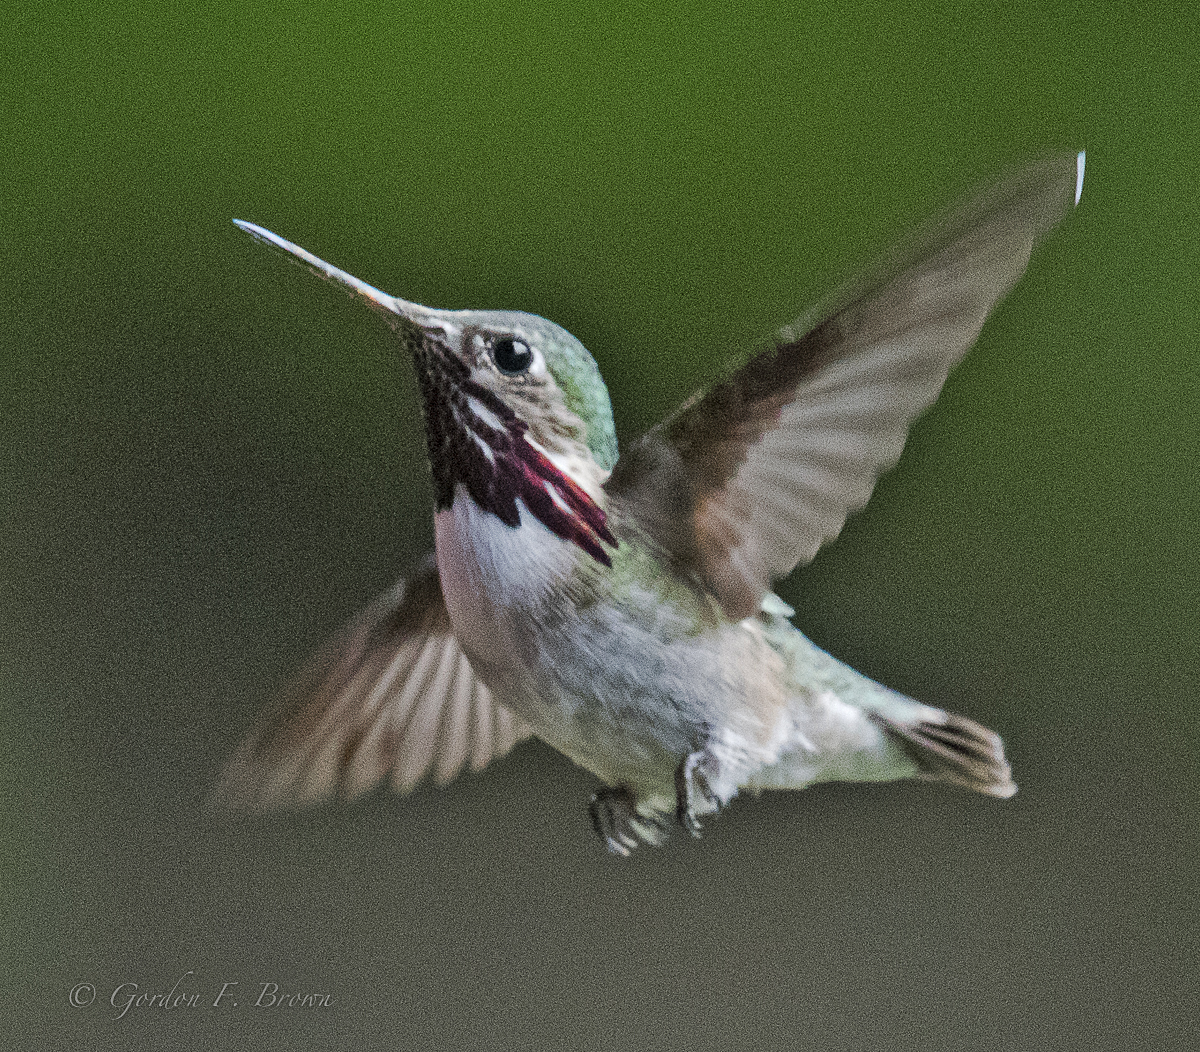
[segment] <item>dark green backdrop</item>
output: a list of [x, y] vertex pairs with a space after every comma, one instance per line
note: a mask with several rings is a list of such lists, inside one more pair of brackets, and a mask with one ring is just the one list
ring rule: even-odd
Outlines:
[[[1115, 1049], [1185, 1047], [1196, 1024], [1197, 523], [1198, 21], [1189, 14], [1132, 20], [1124, 5], [688, 5], [424, 4], [251, 3], [27, 7], [5, 15], [0, 318], [0, 686], [3, 709], [3, 1025], [23, 1048]], [[252, 244], [228, 220], [257, 220], [392, 292], [441, 307], [515, 307], [551, 316], [585, 340], [610, 382], [622, 436], [634, 436], [739, 352], [871, 260], [912, 224], [982, 179], [1042, 150], [1084, 146], [1090, 158], [1082, 207], [1049, 243], [844, 538], [781, 587], [807, 633], [872, 676], [1003, 731], [1022, 791], [1007, 803], [916, 785], [823, 788], [738, 803], [700, 840], [618, 861], [601, 853], [584, 819], [591, 779], [539, 743], [452, 787], [281, 820], [208, 817], [200, 806], [220, 764], [274, 689], [327, 632], [430, 545], [430, 501], [413, 377], [374, 316]], [[181, 979], [203, 1008], [115, 1012], [108, 1000], [122, 982], [160, 993]], [[332, 994], [333, 1008], [310, 1013], [247, 1008], [262, 983]], [[242, 1007], [210, 1007], [222, 983], [237, 981]], [[69, 991], [91, 982], [96, 1002], [72, 1008]]]

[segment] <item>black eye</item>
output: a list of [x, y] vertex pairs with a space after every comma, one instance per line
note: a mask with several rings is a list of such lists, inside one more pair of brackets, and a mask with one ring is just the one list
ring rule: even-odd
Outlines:
[[512, 337], [504, 336], [494, 340], [491, 345], [491, 350], [494, 361], [501, 372], [508, 374], [518, 374], [528, 370], [533, 361], [534, 355], [529, 346], [521, 340]]

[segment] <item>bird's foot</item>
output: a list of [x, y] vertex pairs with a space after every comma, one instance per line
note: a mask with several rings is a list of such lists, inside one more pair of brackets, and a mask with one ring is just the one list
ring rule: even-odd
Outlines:
[[720, 773], [720, 765], [716, 756], [706, 748], [689, 753], [680, 763], [675, 773], [676, 793], [676, 816], [680, 825], [694, 837], [700, 837], [700, 817], [718, 812], [722, 802], [713, 787]]
[[654, 813], [639, 813], [635, 797], [628, 787], [603, 786], [592, 796], [589, 806], [589, 813], [594, 830], [610, 852], [626, 857], [640, 843], [660, 844], [668, 831], [666, 826]]

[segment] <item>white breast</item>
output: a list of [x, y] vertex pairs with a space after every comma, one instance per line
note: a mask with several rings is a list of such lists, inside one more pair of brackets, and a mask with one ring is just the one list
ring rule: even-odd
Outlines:
[[569, 573], [576, 557], [574, 548], [547, 529], [517, 500], [521, 523], [519, 528], [509, 527], [495, 516], [479, 508], [460, 483], [452, 507], [435, 514], [435, 533], [438, 564], [446, 605], [457, 636], [469, 654], [488, 666], [508, 664], [522, 649], [522, 636], [529, 637], [528, 612], [538, 607], [553, 582]]

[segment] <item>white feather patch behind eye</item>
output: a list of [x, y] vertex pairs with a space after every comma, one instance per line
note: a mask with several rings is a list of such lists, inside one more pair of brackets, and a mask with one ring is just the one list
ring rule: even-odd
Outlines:
[[532, 360], [529, 368], [527, 372], [533, 375], [543, 375], [546, 371], [546, 365], [545, 360], [541, 352], [533, 345], [527, 341], [523, 341], [530, 349], [532, 353]]

